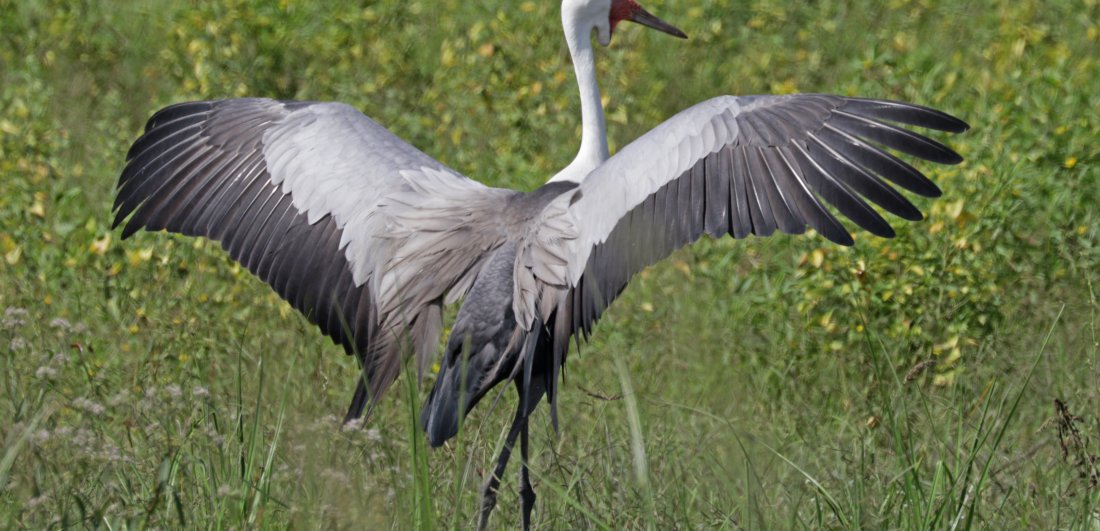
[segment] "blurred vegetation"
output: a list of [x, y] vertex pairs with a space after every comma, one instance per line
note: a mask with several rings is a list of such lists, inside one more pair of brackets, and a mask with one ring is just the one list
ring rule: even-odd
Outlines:
[[[834, 247], [817, 236], [701, 242], [640, 275], [599, 326], [594, 343], [570, 358], [560, 438], [535, 416], [536, 519], [539, 526], [687, 527], [1096, 528], [1100, 523], [1095, 457], [1100, 443], [1100, 340], [1096, 288], [1100, 275], [1100, 1], [947, 1], [919, 0], [651, 2], [646, 6], [692, 36], [685, 42], [625, 25], [598, 58], [613, 150], [690, 104], [721, 93], [823, 92], [907, 100], [947, 110], [973, 124], [970, 133], [945, 139], [968, 159], [961, 167], [925, 168], [946, 193], [936, 201], [918, 201], [928, 220], [897, 225], [899, 237], [885, 241], [860, 233], [853, 248]], [[533, 189], [572, 158], [579, 134], [579, 109], [556, 2], [314, 2], [223, 0], [219, 2], [0, 0], [0, 354], [0, 494], [0, 521], [7, 527], [87, 526], [360, 527], [366, 525], [466, 527], [474, 522], [477, 489], [512, 406], [479, 407], [457, 445], [426, 455], [410, 413], [424, 387], [397, 385], [370, 426], [341, 430], [336, 420], [353, 385], [354, 363], [210, 242], [148, 233], [121, 244], [109, 227], [113, 188], [127, 149], [152, 111], [176, 101], [248, 96], [349, 102], [439, 160], [490, 185]], [[509, 473], [494, 522], [514, 525], [519, 515]], [[1057, 397], [1081, 417], [1051, 407]]]

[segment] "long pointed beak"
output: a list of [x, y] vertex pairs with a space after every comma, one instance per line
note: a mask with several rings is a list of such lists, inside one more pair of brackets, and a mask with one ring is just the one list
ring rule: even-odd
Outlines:
[[687, 35], [679, 29], [655, 16], [639, 6], [637, 6], [626, 19], [647, 27], [660, 31], [679, 38], [688, 39]]

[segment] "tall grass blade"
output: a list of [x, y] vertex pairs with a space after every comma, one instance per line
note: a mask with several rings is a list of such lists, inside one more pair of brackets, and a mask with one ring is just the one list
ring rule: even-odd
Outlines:
[[38, 426], [49, 414], [49, 407], [43, 406], [35, 414], [27, 424], [25, 428], [6, 448], [2, 459], [0, 459], [0, 492], [4, 492], [7, 486], [12, 468], [16, 460], [33, 433], [37, 430]]
[[656, 527], [655, 517], [656, 509], [653, 489], [650, 482], [648, 465], [637, 399], [630, 378], [629, 371], [619, 354], [614, 355], [616, 370], [618, 374], [620, 383], [630, 431], [634, 473], [635, 479], [646, 503], [648, 524], [652, 530]]
[[404, 376], [406, 391], [406, 401], [408, 405], [408, 423], [409, 449], [412, 467], [414, 505], [413, 524], [416, 529], [429, 531], [435, 528], [435, 514], [432, 501], [432, 487], [433, 483], [430, 473], [426, 444], [426, 439], [421, 432], [419, 422], [419, 394], [414, 371], [409, 369], [410, 364], [406, 363]]

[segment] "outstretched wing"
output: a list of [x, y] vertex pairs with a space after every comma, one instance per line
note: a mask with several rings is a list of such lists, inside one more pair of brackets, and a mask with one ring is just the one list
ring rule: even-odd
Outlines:
[[[281, 102], [263, 98], [182, 103], [162, 109], [149, 120], [144, 135], [132, 146], [117, 188], [115, 227], [125, 222], [124, 239], [140, 229], [163, 230], [218, 240], [231, 256], [263, 280], [335, 341], [362, 358], [367, 386], [361, 381], [350, 414], [359, 415], [370, 397], [374, 400], [396, 376], [400, 365], [401, 337], [410, 337], [424, 367], [435, 352], [441, 327], [440, 303], [450, 289], [459, 297], [474, 279], [466, 273], [480, 260], [481, 247], [491, 247], [496, 236], [486, 229], [468, 239], [455, 238], [472, 209], [490, 204], [506, 191], [490, 189], [451, 170], [405, 142], [350, 106], [337, 103]], [[430, 221], [412, 205], [421, 203], [434, 206]], [[429, 263], [432, 275], [421, 275]]]
[[868, 202], [904, 219], [919, 220], [922, 213], [890, 184], [923, 196], [938, 197], [940, 190], [916, 169], [888, 152], [884, 147], [933, 162], [959, 164], [961, 157], [940, 143], [895, 125], [900, 124], [953, 132], [966, 131], [967, 124], [940, 111], [904, 103], [820, 95], [717, 97], [689, 108], [634, 141], [587, 176], [576, 191], [552, 202], [542, 216], [547, 221], [528, 237], [516, 273], [515, 311], [530, 324], [536, 314], [545, 319], [554, 314], [555, 349], [567, 349], [568, 338], [579, 331], [587, 336], [593, 323], [636, 273], [706, 233], [716, 237], [727, 233], [736, 238], [771, 235], [775, 230], [797, 235], [809, 226], [834, 242], [850, 246], [853, 237], [825, 205], [830, 205], [863, 229], [884, 237], [894, 236], [892, 228]]

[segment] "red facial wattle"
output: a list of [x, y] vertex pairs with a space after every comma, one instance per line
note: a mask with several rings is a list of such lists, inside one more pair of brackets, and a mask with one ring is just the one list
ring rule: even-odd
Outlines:
[[613, 0], [612, 3], [609, 19], [611, 31], [613, 32], [619, 22], [623, 20], [631, 20], [633, 16], [637, 11], [642, 9], [640, 5], [634, 0]]

